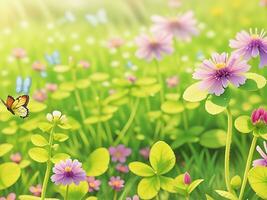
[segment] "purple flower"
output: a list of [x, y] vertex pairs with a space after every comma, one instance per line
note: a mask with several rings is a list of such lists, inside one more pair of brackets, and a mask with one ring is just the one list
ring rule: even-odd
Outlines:
[[61, 184], [64, 185], [69, 185], [72, 183], [76, 183], [74, 184], [79, 185], [80, 182], [86, 180], [86, 174], [84, 170], [82, 168], [82, 164], [77, 160], [76, 159], [72, 161], [71, 159], [67, 159], [66, 161], [61, 161], [57, 164], [55, 165], [53, 169], [54, 175], [52, 175], [51, 180], [57, 185]]
[[193, 75], [193, 78], [200, 80], [200, 89], [207, 90], [210, 94], [214, 94], [218, 96], [224, 93], [225, 88], [227, 87], [229, 83], [233, 84], [236, 88], [245, 83], [246, 79], [244, 74], [248, 71], [250, 67], [245, 60], [241, 60], [236, 56], [231, 56], [228, 58], [228, 53], [217, 54], [219, 53], [212, 53], [212, 59], [207, 59], [203, 61], [202, 66], [197, 69]]
[[161, 60], [162, 58], [162, 54], [170, 54], [173, 52], [172, 43], [172, 37], [165, 34], [158, 34], [150, 37], [150, 36], [143, 34], [136, 38], [136, 43], [139, 48], [136, 53], [136, 55], [138, 58], [145, 59], [148, 61], [150, 61], [154, 58], [158, 60]]
[[191, 177], [189, 173], [187, 171], [184, 175], [184, 184], [189, 185], [191, 182]]
[[267, 167], [267, 145], [265, 141], [264, 142], [264, 148], [265, 152], [259, 147], [261, 146], [257, 146], [256, 149], [261, 156], [263, 158], [259, 159], [253, 161], [253, 165], [254, 167], [259, 166], [263, 166]]
[[113, 177], [115, 176], [111, 177], [108, 183], [114, 190], [119, 191], [124, 187], [124, 180], [122, 180], [119, 176], [115, 177]]
[[121, 144], [116, 147], [111, 147], [109, 148], [109, 152], [112, 157], [112, 161], [115, 162], [120, 161], [118, 162], [123, 163], [125, 162], [127, 157], [131, 154], [131, 149], [129, 148], [127, 148], [123, 145]]
[[123, 165], [119, 163], [119, 164], [116, 165], [116, 170], [122, 173], [128, 173], [129, 171], [129, 169], [127, 165]]
[[150, 152], [150, 148], [149, 147], [145, 147], [139, 150], [139, 154], [145, 159], [148, 159], [149, 157]]
[[156, 33], [161, 32], [165, 33], [170, 36], [175, 37], [184, 41], [190, 41], [192, 36], [192, 35], [196, 35], [198, 34], [198, 30], [196, 26], [197, 22], [192, 11], [189, 11], [183, 14], [179, 14], [177, 17], [168, 18], [160, 16], [152, 16], [152, 21], [154, 22], [154, 26], [152, 28], [152, 32]]
[[127, 197], [126, 200], [139, 200], [139, 196], [138, 195], [134, 195], [131, 199], [131, 197]]
[[253, 111], [251, 116], [251, 120], [254, 125], [260, 122], [262, 122], [266, 124], [267, 124], [267, 112], [264, 110], [266, 109], [260, 108], [258, 109], [257, 109]]
[[92, 177], [88, 176], [86, 179], [89, 187], [88, 191], [89, 189], [89, 193], [90, 192], [98, 191], [101, 184], [101, 181], [96, 179], [94, 178], [96, 177]]
[[260, 56], [260, 66], [261, 68], [266, 65], [267, 65], [267, 39], [265, 31], [263, 29], [258, 35], [257, 29], [256, 29], [254, 34], [251, 30], [250, 33], [249, 33], [245, 31], [238, 32], [235, 40], [230, 40], [230, 47], [236, 49], [233, 53], [239, 55], [237, 56], [242, 56], [247, 60], [251, 59], [252, 57], [254, 58], [258, 56]]

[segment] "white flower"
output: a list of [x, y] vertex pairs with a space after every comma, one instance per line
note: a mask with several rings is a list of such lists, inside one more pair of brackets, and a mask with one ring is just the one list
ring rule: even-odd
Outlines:
[[60, 122], [58, 123], [63, 124], [67, 122], [67, 119], [65, 115], [61, 115], [63, 114], [59, 111], [56, 110], [51, 113], [53, 114], [49, 113], [48, 113], [46, 117], [49, 122]]

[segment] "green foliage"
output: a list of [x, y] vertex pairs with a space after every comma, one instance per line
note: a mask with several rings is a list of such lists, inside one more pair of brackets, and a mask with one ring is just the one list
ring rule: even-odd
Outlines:
[[99, 176], [106, 172], [106, 171], [108, 168], [110, 160], [110, 158], [108, 150], [105, 148], [98, 148], [91, 153], [88, 158], [84, 163], [84, 169], [85, 169], [88, 176]]
[[[75, 185], [73, 182], [70, 186], [69, 184], [69, 190], [68, 195], [69, 199], [81, 200], [88, 192], [88, 183], [85, 181], [82, 182], [81, 181], [79, 185]], [[66, 186], [60, 186], [58, 190], [62, 197], [65, 197], [66, 191]]]
[[249, 183], [252, 188], [258, 196], [264, 199], [267, 199], [267, 189], [266, 191], [267, 185], [267, 167], [262, 166], [258, 166], [253, 168], [249, 171], [248, 177]]
[[19, 178], [21, 174], [21, 170], [19, 166], [17, 164], [9, 162], [8, 162], [0, 165], [0, 190], [6, 189], [7, 188], [11, 186], [16, 183], [16, 182]]
[[210, 130], [202, 134], [200, 138], [200, 144], [204, 146], [204, 147], [211, 148], [217, 148], [225, 146], [226, 142], [226, 132], [224, 130], [218, 129], [212, 129], [214, 130]]
[[193, 84], [188, 87], [187, 88], [184, 93], [183, 96], [184, 100], [191, 102], [198, 102], [203, 100], [207, 98], [208, 93], [204, 91], [199, 88], [199, 84], [198, 82]]
[[4, 155], [10, 151], [12, 151], [10, 150], [14, 147], [13, 146], [12, 144], [4, 143], [5, 144], [0, 144], [0, 157]]
[[49, 158], [49, 156], [47, 150], [43, 149], [44, 148], [35, 147], [33, 148], [31, 148], [28, 152], [29, 155], [31, 159], [32, 159], [37, 162], [42, 163], [46, 162]]

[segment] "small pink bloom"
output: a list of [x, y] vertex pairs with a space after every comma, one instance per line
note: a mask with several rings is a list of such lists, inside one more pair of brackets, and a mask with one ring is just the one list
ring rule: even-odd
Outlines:
[[38, 61], [34, 62], [32, 66], [33, 70], [40, 71], [44, 71], [45, 69], [45, 65], [42, 63]]
[[122, 173], [128, 173], [129, 171], [129, 169], [127, 165], [123, 165], [119, 163], [118, 165], [117, 163], [116, 170]]
[[50, 92], [54, 92], [58, 89], [58, 85], [54, 83], [47, 83], [46, 86], [46, 90]]
[[107, 44], [108, 48], [112, 48], [110, 49], [114, 48], [118, 48], [120, 47], [124, 44], [124, 40], [122, 38], [116, 37], [118, 38], [113, 38], [109, 39]]
[[84, 60], [82, 60], [79, 62], [79, 66], [80, 66], [85, 69], [89, 68], [91, 66], [89, 62]]
[[0, 200], [16, 200], [16, 194], [14, 193], [10, 193], [6, 196], [8, 197], [0, 197]]
[[267, 113], [265, 109], [261, 108], [257, 109], [256, 109], [252, 112], [251, 119], [251, 120], [254, 125], [260, 122], [263, 122], [267, 124]]
[[123, 144], [121, 144], [116, 147], [111, 147], [109, 148], [109, 152], [112, 157], [112, 161], [115, 162], [120, 161], [118, 162], [123, 163], [127, 160], [126, 159], [131, 153], [132, 152], [130, 148], [126, 148]]
[[162, 54], [170, 54], [173, 52], [172, 41], [172, 37], [165, 34], [159, 34], [152, 36], [150, 36], [143, 34], [136, 38], [136, 43], [139, 49], [136, 51], [136, 55], [138, 58], [145, 59], [148, 61], [151, 61], [152, 59], [161, 60], [162, 58]]
[[184, 175], [184, 184], [189, 185], [191, 182], [191, 177], [189, 173], [187, 171]]
[[167, 78], [166, 82], [168, 87], [171, 88], [176, 87], [178, 85], [179, 81], [178, 77], [176, 76], [172, 76], [168, 78]]
[[42, 186], [43, 185], [39, 184], [35, 186], [31, 186], [29, 189], [30, 192], [35, 196], [40, 197], [42, 192]]
[[267, 0], [260, 0], [260, 4], [259, 2], [260, 6], [265, 7], [267, 6]]
[[149, 157], [150, 152], [150, 148], [149, 147], [145, 147], [139, 150], [139, 154], [145, 159], [148, 159]]
[[36, 90], [33, 95], [33, 99], [40, 102], [44, 102], [47, 98], [47, 95], [46, 90], [42, 89], [38, 90]]
[[130, 74], [127, 78], [128, 81], [133, 84], [136, 82], [137, 78], [135, 76], [131, 75]]
[[18, 152], [17, 153], [11, 154], [10, 159], [11, 161], [16, 163], [19, 164], [21, 162], [22, 158], [21, 154]]
[[179, 14], [178, 16], [169, 18], [160, 16], [152, 16], [151, 20], [155, 23], [154, 24], [152, 28], [152, 32], [156, 33], [161, 32], [166, 34], [172, 37], [176, 37], [178, 39], [185, 41], [190, 41], [192, 36], [196, 35], [198, 34], [197, 23], [196, 19], [195, 19], [193, 11], [189, 11], [183, 14]]
[[113, 177], [115, 176], [111, 177], [108, 183], [110, 187], [111, 186], [115, 191], [120, 191], [124, 186], [124, 180], [122, 180], [119, 176], [115, 177]]
[[88, 184], [89, 190], [88, 188], [89, 192], [99, 191], [98, 190], [100, 189], [101, 181], [96, 179], [95, 178], [95, 177], [86, 176], [88, 177], [86, 179]]
[[26, 57], [27, 53], [26, 52], [23, 48], [15, 48], [12, 50], [12, 54], [15, 58], [19, 59], [23, 59], [22, 58]]
[[177, 8], [181, 6], [182, 4], [181, 0], [169, 0], [168, 4], [169, 6], [170, 7]]
[[131, 197], [127, 197], [126, 200], [139, 200], [139, 196], [138, 195], [134, 195], [131, 199]]

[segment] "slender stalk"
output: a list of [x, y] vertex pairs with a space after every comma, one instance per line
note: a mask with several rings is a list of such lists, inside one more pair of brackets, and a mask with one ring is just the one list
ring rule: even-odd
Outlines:
[[230, 152], [232, 137], [232, 116], [231, 112], [229, 108], [226, 109], [227, 113], [228, 123], [227, 136], [226, 140], [225, 155], [225, 180], [226, 186], [228, 191], [232, 193], [232, 190], [230, 182], [230, 167], [229, 169], [230, 161]]
[[43, 183], [43, 187], [42, 191], [41, 200], [44, 200], [45, 198], [47, 187], [49, 179], [52, 166], [51, 158], [52, 156], [52, 149], [54, 134], [54, 130], [56, 126], [56, 123], [54, 123], [52, 128], [50, 132], [49, 142], [48, 157], [47, 166], [45, 176]]
[[187, 114], [185, 109], [182, 113], [183, 115], [183, 119], [184, 129], [187, 130], [188, 130], [188, 119]]
[[188, 195], [186, 195], [185, 198], [185, 200], [190, 200], [190, 196]]
[[157, 75], [158, 81], [162, 88], [161, 87], [160, 94], [160, 100], [162, 104], [164, 100], [164, 86], [162, 78], [160, 71], [160, 67], [158, 62], [156, 60], [155, 62]]
[[69, 190], [69, 186], [68, 184], [66, 188], [65, 199], [63, 200], [68, 200], [68, 194]]
[[114, 193], [113, 200], [117, 200], [117, 193], [118, 195], [117, 191], [114, 191]]
[[257, 138], [258, 137], [254, 136], [252, 141], [248, 156], [245, 169], [242, 183], [240, 192], [239, 197], [239, 198], [237, 199], [242, 200], [244, 193], [248, 177], [248, 173], [251, 165], [252, 160], [256, 145], [257, 139]]
[[118, 135], [117, 139], [115, 140], [114, 144], [117, 145], [125, 135], [128, 130], [130, 127], [135, 117], [139, 103], [139, 99], [137, 99], [133, 107], [129, 118], [125, 125]]

